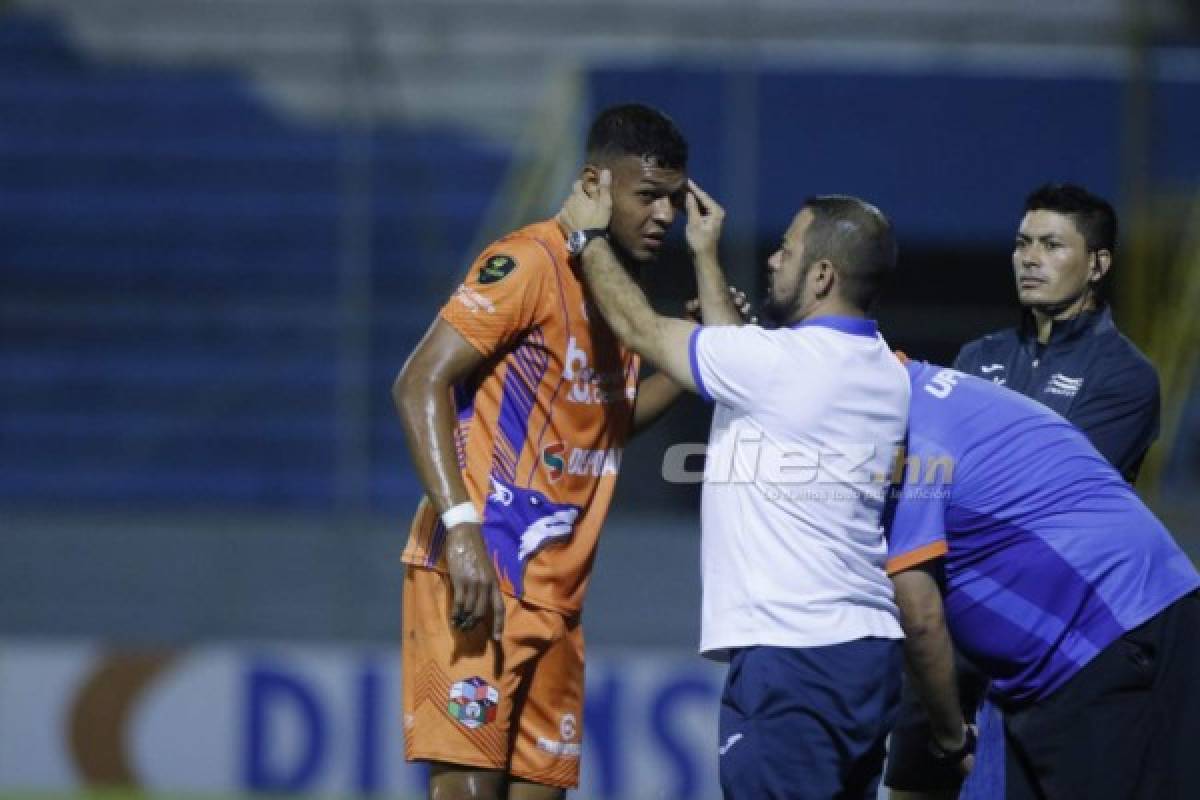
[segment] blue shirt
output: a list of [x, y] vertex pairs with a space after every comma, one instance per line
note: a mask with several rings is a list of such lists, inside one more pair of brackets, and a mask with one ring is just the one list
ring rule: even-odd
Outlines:
[[947, 622], [958, 648], [992, 679], [991, 693], [999, 700], [1019, 703], [1040, 700], [1051, 694], [1110, 643], [1200, 585], [1200, 576], [1170, 535], [1117, 472], [1073, 425], [1037, 402], [982, 379], [916, 361], [907, 365], [912, 386], [905, 482], [897, 494], [889, 529], [889, 573], [942, 557]]

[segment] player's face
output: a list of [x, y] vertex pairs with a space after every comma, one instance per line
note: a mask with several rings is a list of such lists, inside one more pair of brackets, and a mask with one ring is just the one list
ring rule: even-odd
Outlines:
[[625, 155], [611, 164], [613, 209], [609, 230], [610, 237], [623, 252], [639, 263], [652, 262], [659, 256], [666, 234], [684, 200], [687, 182], [686, 173], [680, 170], [660, 168], [654, 160]]
[[764, 310], [769, 317], [780, 323], [789, 322], [806, 303], [803, 296], [806, 276], [804, 245], [806, 232], [812, 221], [812, 213], [806, 209], [798, 214], [786, 232], [779, 247], [769, 258], [767, 264], [767, 295]]
[[1097, 255], [1088, 251], [1084, 237], [1069, 215], [1047, 210], [1036, 210], [1026, 213], [1020, 224], [1013, 253], [1014, 274], [1019, 301], [1025, 307], [1050, 309], [1068, 305], [1083, 295], [1093, 275]]

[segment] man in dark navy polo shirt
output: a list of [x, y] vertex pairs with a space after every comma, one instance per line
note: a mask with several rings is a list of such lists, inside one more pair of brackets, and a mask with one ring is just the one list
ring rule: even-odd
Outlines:
[[1047, 185], [1030, 194], [1016, 238], [1013, 259], [1014, 276], [1022, 311], [1021, 325], [990, 334], [964, 345], [954, 363], [954, 369], [992, 380], [1041, 402], [1080, 428], [1111, 464], [1131, 483], [1159, 429], [1159, 386], [1156, 372], [1148, 360], [1114, 325], [1110, 312], [1098, 294], [1113, 262], [1117, 223], [1112, 207], [1104, 200], [1074, 185]]
[[[1079, 186], [1050, 183], [1029, 195], [1016, 237], [1012, 259], [1016, 289], [1022, 309], [1019, 326], [988, 334], [963, 346], [954, 362], [954, 369], [1006, 386], [1051, 408], [1079, 428], [1127, 481], [1134, 482], [1145, 455], [1159, 432], [1159, 383], [1153, 365], [1116, 327], [1102, 297], [1102, 287], [1113, 264], [1117, 230], [1117, 218], [1110, 204]], [[935, 762], [928, 754], [929, 727], [923, 711], [910, 691], [906, 690], [899, 722], [892, 737], [886, 781], [896, 799], [931, 800], [957, 796], [962, 775]], [[967, 663], [959, 662], [964, 712], [971, 714], [981, 698], [985, 682]]]

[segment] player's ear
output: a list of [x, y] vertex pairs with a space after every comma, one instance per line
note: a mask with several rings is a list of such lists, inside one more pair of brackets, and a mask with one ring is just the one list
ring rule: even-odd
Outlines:
[[1089, 279], [1091, 283], [1096, 283], [1103, 279], [1111, 267], [1112, 261], [1112, 253], [1106, 248], [1091, 252], [1089, 266]]

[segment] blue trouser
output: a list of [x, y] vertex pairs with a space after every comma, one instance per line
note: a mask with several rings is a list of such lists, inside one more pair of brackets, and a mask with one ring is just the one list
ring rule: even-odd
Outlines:
[[725, 798], [819, 800], [875, 798], [885, 752], [885, 740], [897, 712], [903, 667], [901, 641], [869, 638], [829, 646], [809, 648], [749, 647], [733, 652], [722, 699], [719, 720], [719, 776]]

